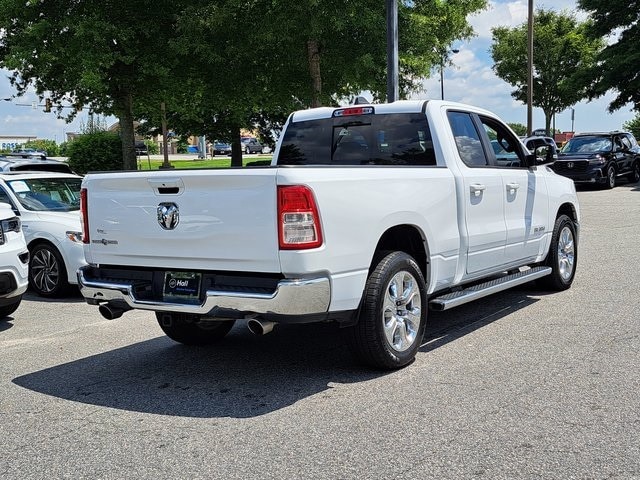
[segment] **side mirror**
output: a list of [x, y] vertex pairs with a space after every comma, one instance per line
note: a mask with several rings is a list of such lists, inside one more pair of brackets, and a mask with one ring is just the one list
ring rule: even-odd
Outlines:
[[542, 139], [532, 139], [526, 143], [527, 148], [533, 152], [530, 159], [528, 159], [528, 164], [531, 166], [552, 163], [557, 159], [557, 148]]

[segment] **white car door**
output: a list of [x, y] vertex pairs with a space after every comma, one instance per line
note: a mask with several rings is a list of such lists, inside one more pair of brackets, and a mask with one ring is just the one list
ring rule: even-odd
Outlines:
[[448, 117], [462, 164], [462, 172], [464, 185], [465, 219], [468, 237], [467, 254], [467, 273], [472, 274], [494, 268], [498, 265], [502, 265], [505, 261], [504, 251], [507, 238], [507, 231], [503, 212], [505, 199], [502, 178], [489, 163], [477, 126], [470, 113], [450, 111]]
[[547, 222], [549, 204], [547, 186], [544, 177], [535, 169], [528, 168], [525, 161], [525, 153], [516, 137], [502, 124], [494, 118], [479, 116], [480, 121], [493, 147], [490, 153], [490, 163], [494, 164], [501, 178], [504, 198], [504, 217], [506, 228], [506, 243], [504, 253], [504, 262], [510, 264], [517, 263], [524, 264], [534, 259], [541, 250]]

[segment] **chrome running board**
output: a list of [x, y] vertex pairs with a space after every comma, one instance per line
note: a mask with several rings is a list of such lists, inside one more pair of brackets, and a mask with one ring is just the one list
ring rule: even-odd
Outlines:
[[530, 269], [516, 273], [507, 275], [484, 283], [474, 285], [467, 288], [449, 293], [430, 299], [429, 304], [430, 308], [437, 311], [443, 311], [486, 296], [523, 284], [550, 274], [553, 270], [549, 267], [535, 267]]

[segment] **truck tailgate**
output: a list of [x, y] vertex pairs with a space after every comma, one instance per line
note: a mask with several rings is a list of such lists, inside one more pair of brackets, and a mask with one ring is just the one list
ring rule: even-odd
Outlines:
[[[183, 269], [264, 272], [279, 272], [276, 190], [276, 169], [193, 170], [145, 172], [127, 172], [88, 174], [82, 183], [87, 190], [88, 228], [90, 243], [85, 246], [85, 258], [92, 264], [138, 266]], [[179, 216], [172, 221], [164, 214], [177, 211]]]

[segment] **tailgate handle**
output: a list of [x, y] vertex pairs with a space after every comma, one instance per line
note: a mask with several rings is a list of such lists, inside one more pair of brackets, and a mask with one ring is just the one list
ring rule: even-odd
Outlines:
[[178, 178], [166, 178], [164, 179], [147, 179], [148, 183], [153, 189], [156, 195], [174, 195], [181, 194], [184, 189], [184, 185], [182, 179]]

